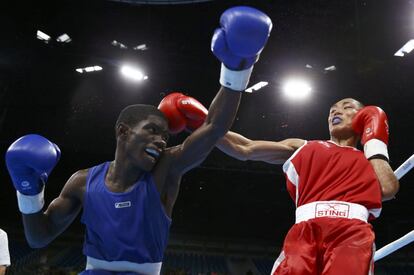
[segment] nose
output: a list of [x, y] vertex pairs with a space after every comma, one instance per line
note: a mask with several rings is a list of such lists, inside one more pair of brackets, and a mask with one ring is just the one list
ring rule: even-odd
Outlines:
[[342, 114], [341, 110], [337, 109], [335, 109], [332, 113], [332, 117], [339, 115], [343, 115]]
[[160, 138], [156, 139], [154, 142], [154, 146], [155, 144], [158, 148], [162, 149], [165, 149], [167, 144], [166, 145], [166, 141], [164, 139]]

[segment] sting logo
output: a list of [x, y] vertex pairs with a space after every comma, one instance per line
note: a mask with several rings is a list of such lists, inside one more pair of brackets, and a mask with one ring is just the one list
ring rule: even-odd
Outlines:
[[347, 218], [349, 214], [349, 205], [345, 204], [337, 203], [318, 203], [317, 202], [315, 211], [316, 217], [336, 217]]

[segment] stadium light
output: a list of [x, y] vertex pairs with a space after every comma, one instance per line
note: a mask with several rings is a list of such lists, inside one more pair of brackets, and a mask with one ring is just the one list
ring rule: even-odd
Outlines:
[[283, 91], [285, 95], [289, 98], [294, 99], [303, 99], [309, 96], [312, 90], [311, 86], [304, 80], [296, 79], [291, 79], [286, 82], [283, 87]]
[[50, 41], [51, 37], [45, 33], [39, 30], [37, 30], [37, 39], [44, 41], [46, 43], [48, 43]]
[[142, 70], [127, 65], [123, 65], [125, 66], [122, 66], [120, 71], [122, 75], [126, 77], [135, 81], [142, 81], [148, 79], [148, 75], [147, 77]]
[[69, 35], [65, 33], [61, 35], [56, 39], [58, 41], [56, 42], [67, 43], [68, 43], [72, 41], [72, 40], [69, 36]]
[[330, 71], [335, 71], [337, 69], [335, 65], [331, 65], [331, 66], [324, 68], [324, 71], [327, 71], [325, 72]]
[[148, 48], [146, 44], [142, 44], [138, 45], [134, 47], [133, 46], [133, 50], [139, 50], [143, 51], [148, 50]]
[[252, 86], [246, 89], [245, 92], [252, 93], [253, 91], [257, 91], [264, 87], [268, 85], [268, 82], [262, 81], [260, 82], [259, 82]]
[[411, 39], [400, 49], [393, 55], [395, 56], [404, 57], [405, 55], [410, 53], [414, 48], [414, 39]]
[[103, 68], [100, 66], [94, 65], [96, 66], [92, 66], [81, 68], [74, 69], [79, 73], [88, 73], [96, 71], [101, 71]]
[[112, 47], [113, 46], [118, 47], [121, 49], [127, 49], [128, 47], [122, 43], [118, 41], [114, 40], [111, 42]]

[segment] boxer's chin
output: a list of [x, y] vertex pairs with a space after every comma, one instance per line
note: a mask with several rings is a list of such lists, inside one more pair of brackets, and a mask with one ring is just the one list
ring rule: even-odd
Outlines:
[[347, 139], [351, 137], [355, 136], [355, 134], [351, 127], [346, 125], [339, 124], [337, 125], [332, 125], [330, 128], [330, 136], [339, 139]]

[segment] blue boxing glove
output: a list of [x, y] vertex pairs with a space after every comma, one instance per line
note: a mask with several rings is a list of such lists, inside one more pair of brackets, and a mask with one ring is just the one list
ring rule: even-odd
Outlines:
[[220, 19], [221, 28], [216, 29], [212, 39], [211, 48], [213, 53], [222, 63], [220, 81], [221, 85], [236, 91], [244, 91], [248, 84], [253, 67], [265, 45], [272, 29], [272, 21], [266, 14], [254, 8], [243, 6], [229, 8], [222, 15]]
[[5, 156], [7, 168], [17, 192], [19, 210], [24, 214], [29, 214], [38, 212], [43, 208], [44, 202], [44, 186], [51, 172], [59, 160], [60, 156], [60, 150], [57, 145], [51, 142], [47, 139], [39, 135], [31, 134], [22, 137], [13, 142], [8, 149]]

